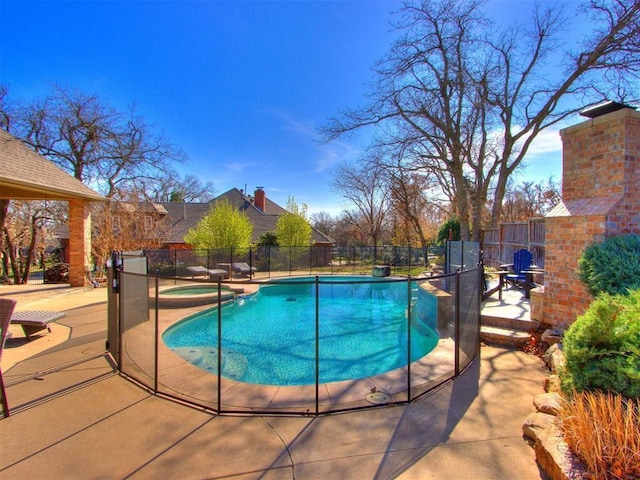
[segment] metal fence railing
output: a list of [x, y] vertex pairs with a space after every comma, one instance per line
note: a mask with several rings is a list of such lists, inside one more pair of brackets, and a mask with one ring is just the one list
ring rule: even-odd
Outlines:
[[[121, 372], [155, 393], [219, 413], [313, 415], [410, 402], [460, 374], [479, 354], [481, 268], [475, 268], [450, 274], [427, 277], [386, 278], [310, 276], [272, 279], [266, 282], [189, 279], [144, 273], [147, 259], [141, 258], [130, 262], [114, 262], [111, 302], [117, 305], [115, 318], [109, 321], [111, 348]], [[263, 350], [271, 363], [268, 367], [275, 375], [281, 370], [307, 370], [312, 380], [297, 384], [276, 386], [275, 382], [246, 380], [244, 376], [251, 363], [253, 350]], [[324, 372], [337, 364], [338, 370], [347, 369], [357, 362], [375, 364], [379, 358], [399, 357], [399, 361], [389, 370], [351, 378], [327, 379]], [[360, 350], [380, 331], [394, 322], [398, 324], [391, 347], [377, 353]], [[307, 366], [287, 366], [270, 357], [280, 348], [292, 348], [292, 357], [309, 357]], [[181, 345], [181, 337], [169, 346], [163, 336], [178, 325], [194, 329], [198, 334]], [[327, 348], [331, 341], [346, 335], [346, 327], [352, 327], [346, 350], [351, 357], [342, 358]], [[346, 304], [358, 304], [358, 311], [371, 310], [371, 316], [365, 322], [339, 310]], [[231, 337], [239, 311], [246, 312], [250, 326], [240, 330], [241, 342]], [[293, 326], [295, 334], [283, 334], [264, 324], [267, 319]], [[285, 337], [288, 346], [275, 348], [269, 336]], [[422, 342], [435, 341], [427, 355], [420, 355]], [[338, 315], [337, 330], [329, 330], [330, 318]], [[401, 313], [399, 320], [389, 314], [395, 306]], [[250, 347], [245, 346], [255, 335], [257, 341]], [[171, 291], [179, 294], [169, 300]], [[187, 287], [189, 293], [180, 298]]]

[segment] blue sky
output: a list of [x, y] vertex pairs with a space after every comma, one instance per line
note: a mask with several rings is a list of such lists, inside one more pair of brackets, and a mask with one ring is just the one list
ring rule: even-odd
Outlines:
[[[324, 211], [336, 214], [347, 205], [330, 189], [330, 168], [343, 160], [355, 160], [368, 141], [365, 134], [321, 145], [317, 129], [344, 107], [362, 104], [374, 62], [383, 56], [395, 36], [390, 27], [390, 14], [402, 5], [394, 1], [135, 1], [47, 1], [39, 2], [0, 0], [0, 82], [9, 86], [11, 98], [28, 100], [48, 92], [52, 84], [68, 85], [83, 92], [97, 94], [119, 110], [134, 104], [138, 113], [187, 153], [189, 160], [179, 170], [214, 183], [217, 195], [235, 186], [252, 192], [258, 186], [264, 187], [268, 197], [285, 207], [288, 196], [309, 206], [309, 213]], [[561, 178], [561, 145], [556, 131], [545, 134], [529, 157], [526, 179]], [[529, 11], [531, 1], [493, 0], [497, 11], [503, 11], [506, 18]]]

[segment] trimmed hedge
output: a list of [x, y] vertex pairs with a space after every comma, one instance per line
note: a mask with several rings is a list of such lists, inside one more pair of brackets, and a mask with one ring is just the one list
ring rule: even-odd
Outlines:
[[620, 236], [607, 238], [601, 243], [596, 243], [589, 246], [584, 250], [579, 261], [579, 269], [578, 273], [580, 280], [585, 283], [590, 293], [595, 296], [602, 292], [613, 294], [626, 294], [629, 289], [640, 288], [640, 235], [629, 234]]
[[628, 295], [612, 295], [605, 293], [600, 294], [583, 315], [579, 316], [565, 333], [563, 345], [566, 362], [566, 369], [563, 373], [563, 387], [568, 393], [573, 389], [580, 391], [594, 391], [599, 390], [617, 393], [629, 398], [640, 398], [640, 289], [628, 291]]

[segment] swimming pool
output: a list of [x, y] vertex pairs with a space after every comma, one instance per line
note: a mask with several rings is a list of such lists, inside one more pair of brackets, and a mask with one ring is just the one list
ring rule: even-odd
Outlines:
[[[318, 317], [319, 383], [325, 383], [369, 377], [407, 365], [409, 334], [411, 339], [411, 362], [427, 355], [438, 344], [438, 335], [431, 327], [412, 319], [410, 328], [407, 319], [408, 301], [415, 302], [415, 293], [408, 294], [406, 281], [398, 282], [368, 277], [319, 277], [318, 292]], [[316, 380], [316, 291], [315, 278], [293, 278], [262, 285], [256, 294], [237, 298], [235, 302], [222, 306], [222, 376], [247, 383], [285, 386], [314, 384]], [[205, 370], [215, 374], [218, 370], [218, 311], [214, 308], [189, 317], [167, 329], [162, 337], [165, 344], [184, 359]]]

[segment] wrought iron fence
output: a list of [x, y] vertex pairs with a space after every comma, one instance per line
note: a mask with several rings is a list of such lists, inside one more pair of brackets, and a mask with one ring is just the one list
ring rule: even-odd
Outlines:
[[147, 250], [149, 273], [157, 272], [163, 276], [194, 277], [188, 267], [199, 266], [207, 270], [226, 270], [228, 279], [239, 275], [239, 271], [233, 268], [234, 264], [245, 263], [252, 271], [252, 277], [260, 278], [304, 273], [315, 274], [371, 274], [372, 268], [377, 265], [388, 266], [390, 274], [417, 275], [423, 272], [442, 273], [445, 249], [441, 247], [427, 247], [423, 248], [392, 246], [333, 246], [287, 247], [254, 246], [245, 248], [208, 249], [198, 250]]

